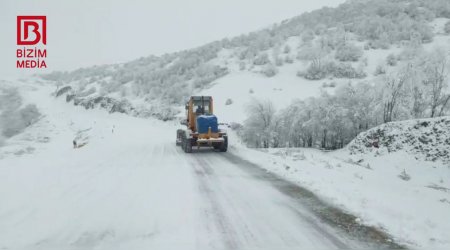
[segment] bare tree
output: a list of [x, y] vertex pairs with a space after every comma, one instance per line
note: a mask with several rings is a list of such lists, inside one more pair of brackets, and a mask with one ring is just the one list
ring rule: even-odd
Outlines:
[[424, 76], [423, 82], [427, 89], [428, 95], [430, 100], [429, 104], [431, 113], [429, 117], [434, 117], [443, 115], [445, 108], [449, 101], [449, 95], [445, 93], [445, 90], [448, 86], [447, 78], [448, 72], [448, 59], [445, 51], [438, 48], [433, 51], [427, 56], [423, 66]]
[[390, 75], [385, 77], [385, 92], [386, 94], [384, 104], [383, 115], [383, 119], [385, 123], [393, 120], [394, 112], [398, 105], [400, 101], [399, 99], [404, 95], [404, 88], [405, 84], [409, 78], [411, 73], [411, 64], [409, 64], [394, 75]]

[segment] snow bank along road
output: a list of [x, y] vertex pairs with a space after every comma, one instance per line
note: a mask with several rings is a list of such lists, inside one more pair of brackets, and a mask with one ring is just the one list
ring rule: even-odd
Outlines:
[[[24, 133], [12, 139], [10, 144], [0, 149], [0, 249], [300, 249], [332, 249], [398, 247], [384, 235], [375, 230], [357, 224], [353, 217], [321, 203], [313, 194], [262, 170], [257, 166], [248, 162], [237, 152], [221, 153], [208, 150], [187, 154], [175, 145], [176, 125], [159, 121], [134, 118], [119, 114], [109, 114], [97, 110], [89, 111], [49, 98], [46, 88], [23, 93], [31, 101], [38, 105], [44, 117]], [[72, 141], [76, 136], [87, 142], [84, 147], [73, 149]]]

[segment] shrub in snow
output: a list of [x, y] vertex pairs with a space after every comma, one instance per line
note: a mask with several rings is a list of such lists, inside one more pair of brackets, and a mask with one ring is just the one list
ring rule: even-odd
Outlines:
[[[389, 49], [390, 47], [391, 41], [388, 40], [390, 39], [379, 39], [377, 40], [372, 40], [368, 41], [365, 45], [364, 49], [367, 50], [371, 48], [372, 49]], [[367, 49], [365, 48], [368, 47]]]
[[352, 79], [354, 78], [359, 79], [364, 78], [368, 75], [361, 69], [354, 69], [350, 63], [339, 63], [335, 65], [334, 66], [333, 71], [333, 75], [338, 78], [348, 78]]
[[264, 65], [270, 62], [268, 55], [265, 53], [263, 53], [259, 55], [253, 60], [253, 64], [256, 65]]
[[387, 64], [390, 66], [396, 66], [397, 64], [397, 57], [393, 54], [389, 54], [386, 59]]
[[225, 103], [225, 105], [231, 105], [233, 103], [232, 99], [228, 98]]
[[327, 76], [329, 72], [329, 68], [328, 66], [324, 66], [319, 63], [315, 62], [312, 62], [305, 71], [299, 71], [297, 74], [297, 76], [304, 77], [305, 79], [312, 80], [319, 80], [323, 79]]
[[301, 50], [298, 51], [297, 55], [297, 59], [301, 60], [312, 61], [320, 61], [330, 52], [330, 48], [326, 46], [321, 46], [320, 44], [318, 45], [310, 45], [302, 47]]
[[275, 65], [277, 66], [281, 66], [285, 63], [284, 62], [281, 57], [276, 57], [275, 60]]
[[409, 181], [411, 179], [410, 175], [406, 173], [405, 168], [398, 176], [399, 178], [405, 181]]
[[[228, 68], [215, 65], [204, 65], [201, 67], [199, 67], [195, 70], [193, 78], [194, 79], [193, 84], [195, 88], [197, 88], [201, 89], [209, 86], [212, 82], [218, 78], [227, 74], [229, 73]], [[175, 92], [178, 92], [180, 88], [176, 88], [171, 89]], [[178, 84], [182, 84], [184, 83], [180, 83]]]
[[363, 68], [357, 69], [353, 68], [350, 63], [337, 63], [332, 62], [322, 63], [313, 62], [309, 66], [305, 71], [298, 71], [297, 76], [303, 77], [310, 80], [320, 80], [325, 78], [331, 76], [338, 78], [358, 79], [364, 78], [368, 75], [361, 69]]
[[361, 65], [365, 67], [369, 66], [368, 65], [368, 57], [363, 57], [363, 58], [360, 63], [360, 65]]
[[332, 88], [336, 87], [336, 82], [332, 82], [328, 83], [327, 82], [323, 82], [322, 87], [324, 88], [328, 88], [326, 87]]
[[102, 85], [101, 84], [100, 92], [107, 94], [107, 93], [111, 93], [117, 91], [119, 91], [122, 85], [119, 81], [113, 80], [112, 80], [108, 82]]
[[250, 60], [254, 59], [256, 56], [258, 52], [258, 50], [256, 48], [250, 47], [240, 52], [239, 59], [242, 60], [246, 60], [244, 59]]
[[311, 30], [307, 30], [301, 34], [301, 39], [304, 43], [308, 43], [312, 41], [313, 40], [315, 36], [313, 31]]
[[292, 64], [293, 63], [293, 59], [289, 56], [286, 56], [285, 58], [285, 62], [289, 64]]
[[239, 65], [239, 70], [243, 71], [244, 70], [246, 69], [246, 65], [245, 62], [240, 62]]
[[380, 75], [386, 74], [386, 70], [384, 66], [382, 65], [378, 65], [375, 70], [374, 74], [375, 76]]
[[450, 21], [449, 21], [445, 24], [444, 29], [444, 30], [446, 34], [450, 34]]
[[363, 176], [361, 174], [355, 173], [353, 176], [358, 179], [363, 180]]
[[338, 47], [336, 51], [335, 58], [340, 61], [358, 61], [359, 59], [363, 54], [363, 53], [362, 49], [352, 44], [348, 43], [344, 45]]
[[268, 77], [272, 77], [276, 75], [278, 73], [278, 69], [273, 65], [271, 64], [269, 64], [265, 66], [262, 71], [263, 74]]

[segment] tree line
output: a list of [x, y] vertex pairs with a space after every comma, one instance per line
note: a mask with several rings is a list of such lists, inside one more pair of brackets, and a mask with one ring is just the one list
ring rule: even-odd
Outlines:
[[239, 132], [246, 143], [252, 147], [315, 147], [327, 149], [335, 149], [342, 148], [361, 132], [383, 123], [408, 119], [444, 116], [450, 114], [449, 73], [449, 56], [443, 49], [437, 48], [429, 52], [422, 52], [413, 60], [404, 62], [396, 68], [377, 76], [373, 82], [366, 81], [341, 85], [337, 87], [334, 94], [323, 91], [319, 97], [314, 97], [304, 100], [297, 100], [287, 107], [277, 111], [271, 101], [253, 99], [247, 107], [248, 116]]

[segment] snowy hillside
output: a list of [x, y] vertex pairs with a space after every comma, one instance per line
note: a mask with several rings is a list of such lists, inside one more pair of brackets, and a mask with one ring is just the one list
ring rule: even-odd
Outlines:
[[[265, 29], [236, 37], [213, 42], [197, 48], [163, 55], [144, 57], [131, 62], [117, 65], [106, 65], [81, 69], [70, 72], [55, 72], [43, 77], [56, 82], [61, 87], [72, 86], [71, 94], [76, 104], [91, 107], [100, 105], [92, 101], [99, 97], [112, 98], [133, 110], [134, 115], [154, 115], [162, 119], [171, 119], [178, 111], [177, 107], [184, 102], [187, 96], [200, 93], [218, 96], [218, 102], [224, 121], [244, 122], [243, 108], [251, 97], [272, 99], [278, 108], [285, 108], [293, 99], [317, 96], [321, 91], [334, 92], [334, 87], [351, 82], [367, 81], [372, 82], [386, 73], [395, 72], [400, 63], [411, 59], [411, 53], [415, 53], [422, 47], [431, 49], [437, 45], [445, 46], [447, 51], [449, 42], [448, 27], [450, 8], [446, 0], [415, 0], [385, 1], [373, 0], [371, 1], [350, 1], [336, 8], [326, 8], [289, 19]], [[230, 98], [234, 103], [226, 108], [225, 101]], [[233, 119], [227, 114], [228, 110], [233, 114]], [[223, 93], [225, 87], [228, 91]]]

